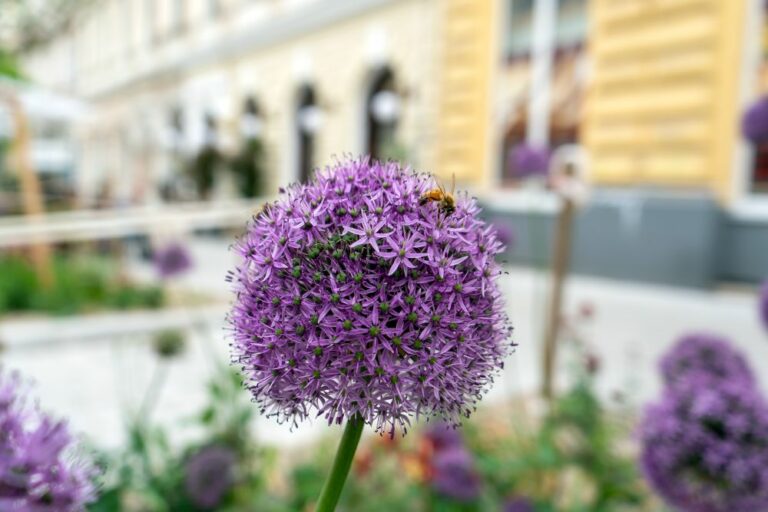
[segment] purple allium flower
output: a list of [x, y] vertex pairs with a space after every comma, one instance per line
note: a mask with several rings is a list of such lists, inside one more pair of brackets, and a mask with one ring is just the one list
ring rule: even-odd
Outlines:
[[469, 415], [498, 370], [511, 345], [506, 342], [510, 329], [496, 280], [501, 271], [494, 258], [502, 249], [494, 229], [481, 222], [475, 201], [462, 194], [456, 197], [456, 211], [446, 215], [435, 202], [419, 205], [420, 196], [436, 185], [430, 177], [409, 173], [394, 162], [382, 163], [364, 159], [342, 161], [317, 173], [316, 182], [290, 187], [285, 196], [257, 215], [235, 247], [244, 260], [231, 276], [237, 296], [230, 319], [234, 334], [233, 353], [247, 377], [246, 382], [262, 412], [295, 423], [314, 413], [338, 424], [358, 414], [378, 431], [409, 425], [411, 415], [441, 416], [453, 424]]
[[188, 250], [184, 245], [174, 242], [156, 250], [154, 254], [154, 261], [157, 272], [160, 277], [165, 279], [174, 277], [183, 273], [191, 268], [192, 264], [192, 260]]
[[215, 509], [234, 485], [236, 456], [229, 448], [216, 445], [212, 445], [203, 448], [189, 458], [185, 467], [185, 486], [187, 494], [195, 505], [204, 509]]
[[543, 148], [530, 145], [526, 143], [521, 143], [516, 146], [510, 151], [508, 164], [516, 177], [523, 178], [538, 176], [546, 176], [549, 170], [550, 156], [550, 152], [547, 148]]
[[535, 512], [535, 508], [531, 501], [526, 498], [516, 497], [510, 499], [506, 501], [504, 505], [503, 512]]
[[760, 318], [762, 321], [764, 326], [768, 331], [768, 279], [763, 284], [760, 289], [759, 296], [759, 310]]
[[768, 511], [768, 407], [756, 389], [743, 380], [722, 381], [715, 385], [705, 376], [697, 374], [689, 377], [683, 385], [667, 389], [660, 403], [648, 407], [640, 432], [642, 444], [641, 463], [645, 474], [652, 485], [669, 504], [684, 512], [709, 512]]
[[754, 376], [744, 356], [738, 351], [725, 339], [715, 335], [702, 333], [694, 333], [682, 337], [677, 343], [661, 360], [660, 365], [663, 378], [666, 385], [673, 386], [684, 381], [692, 374], [700, 374], [714, 381], [739, 379], [751, 384], [754, 382]]
[[757, 144], [768, 141], [768, 96], [764, 96], [759, 99], [747, 109], [742, 118], [742, 132], [745, 138], [751, 142]]
[[64, 422], [54, 420], [28, 404], [25, 395], [26, 387], [17, 374], [6, 374], [0, 367], [0, 510], [14, 512], [80, 512], [94, 497], [95, 491], [93, 481], [96, 473], [90, 464], [76, 457], [73, 440]]
[[480, 495], [480, 479], [475, 471], [472, 457], [468, 450], [462, 446], [453, 446], [435, 453], [432, 462], [432, 486], [439, 494], [457, 501], [465, 502], [475, 500]]

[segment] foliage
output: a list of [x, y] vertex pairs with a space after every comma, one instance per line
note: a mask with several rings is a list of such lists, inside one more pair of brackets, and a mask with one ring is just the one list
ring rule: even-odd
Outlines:
[[264, 180], [266, 173], [264, 147], [263, 142], [257, 138], [251, 138], [246, 141], [238, 154], [229, 161], [229, 166], [234, 175], [240, 195], [245, 198], [251, 198], [261, 196], [264, 192]]
[[185, 342], [184, 333], [177, 329], [167, 329], [156, 334], [153, 339], [153, 348], [157, 356], [162, 359], [170, 359], [180, 354], [185, 349]]
[[0, 77], [4, 77], [16, 79], [22, 79], [22, 74], [18, 62], [15, 56], [4, 49], [0, 48]]
[[224, 162], [224, 157], [214, 145], [207, 144], [202, 147], [189, 164], [188, 172], [196, 187], [197, 193], [200, 198], [206, 200], [210, 198], [214, 183], [214, 177], [217, 171]]
[[476, 448], [482, 473], [499, 500], [512, 495], [529, 497], [535, 502], [537, 511], [597, 512], [623, 510], [638, 510], [644, 499], [644, 490], [632, 454], [621, 452], [621, 440], [628, 436], [629, 430], [605, 411], [595, 395], [590, 381], [584, 377], [554, 403], [539, 425], [520, 427], [509, 435], [483, 439], [483, 432], [476, 427], [469, 429]]
[[[436, 448], [427, 435], [408, 436], [401, 438], [375, 437], [363, 442], [359, 450], [338, 510], [362, 512], [382, 512], [392, 510], [424, 512], [473, 512], [502, 510], [504, 504], [517, 496], [531, 501], [536, 512], [605, 512], [646, 510], [647, 494], [631, 454], [622, 452], [621, 442], [627, 438], [630, 430], [604, 409], [594, 393], [590, 381], [581, 379], [553, 405], [549, 413], [539, 420], [524, 410], [500, 408], [510, 414], [500, 417], [499, 410], [479, 412], [476, 420], [469, 423], [461, 430], [481, 481], [481, 494], [475, 499], [463, 502], [441, 494], [433, 485]], [[295, 466], [290, 475], [290, 493], [286, 499], [290, 510], [309, 510], [318, 495], [333, 454], [334, 443], [326, 442], [317, 449], [313, 457]]]
[[114, 264], [105, 258], [78, 258], [67, 256], [58, 256], [53, 259], [53, 283], [49, 286], [45, 286], [40, 282], [33, 266], [24, 258], [17, 256], [2, 256], [0, 260], [0, 313], [31, 311], [40, 311], [62, 315], [107, 308], [118, 309], [157, 308], [163, 305], [164, 297], [162, 288], [155, 286], [140, 286], [126, 283], [117, 278], [117, 273]]
[[0, 23], [0, 45], [16, 53], [27, 51], [31, 50], [46, 43], [53, 37], [69, 27], [78, 15], [96, 4], [98, 0], [48, 0], [44, 2], [34, 2], [26, 0], [0, 0], [0, 13], [2, 13], [2, 23]]
[[[622, 449], [621, 441], [627, 439], [628, 429], [601, 405], [587, 379], [578, 380], [541, 418], [520, 408], [500, 407], [484, 411], [460, 430], [450, 431], [454, 441], [466, 449], [480, 483], [480, 494], [466, 502], [443, 494], [435, 480], [441, 442], [430, 428], [405, 437], [369, 436], [360, 446], [338, 510], [361, 512], [407, 511], [412, 512], [464, 512], [499, 511], [517, 498], [532, 503], [534, 512], [606, 512], [646, 510], [647, 495], [638, 476], [633, 458]], [[168, 442], [170, 430], [151, 425], [138, 418], [129, 425], [127, 447], [121, 452], [102, 456], [102, 464], [108, 470], [100, 499], [89, 511], [198, 512], [205, 510], [287, 512], [312, 510], [332, 460], [337, 441], [333, 435], [310, 447], [284, 454], [284, 471], [277, 471], [277, 453], [255, 444], [250, 427], [255, 410], [242, 386], [240, 375], [223, 368], [208, 385], [208, 402], [187, 426], [194, 426], [199, 435], [177, 447]], [[218, 505], [212, 508], [198, 507], [191, 498], [187, 482], [193, 461], [211, 448], [229, 450], [234, 459], [234, 481]]]
[[[108, 470], [101, 498], [89, 510], [93, 512], [120, 510], [150, 512], [199, 512], [205, 510], [217, 510], [222, 512], [247, 510], [282, 511], [281, 504], [271, 500], [264, 490], [264, 477], [274, 458], [274, 453], [257, 446], [249, 435], [254, 410], [242, 388], [242, 381], [239, 374], [222, 367], [208, 385], [208, 403], [199, 415], [190, 421], [202, 431], [202, 436], [181, 447], [171, 446], [167, 429], [145, 423], [144, 418], [136, 418], [128, 427], [128, 444], [123, 452], [102, 455], [103, 463]], [[212, 508], [199, 505], [188, 491], [187, 481], [191, 467], [190, 461], [198, 457], [211, 447], [233, 453], [232, 484], [219, 503]]]

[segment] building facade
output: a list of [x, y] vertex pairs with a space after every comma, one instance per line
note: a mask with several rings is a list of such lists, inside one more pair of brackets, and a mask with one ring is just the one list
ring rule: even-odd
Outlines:
[[257, 134], [264, 141], [268, 172], [266, 191], [271, 194], [280, 186], [305, 177], [314, 167], [328, 163], [332, 155], [401, 151], [418, 166], [431, 167], [434, 160], [434, 120], [438, 42], [428, 36], [440, 30], [435, 0], [305, 0], [255, 1], [233, 0], [104, 0], [80, 19], [69, 32], [26, 59], [28, 72], [40, 83], [87, 99], [91, 112], [79, 125], [82, 157], [77, 176], [79, 193], [87, 200], [106, 188], [117, 202], [151, 201], [160, 184], [179, 171], [178, 156], [188, 156], [212, 141], [225, 152], [234, 152], [243, 139]]
[[[702, 287], [726, 280], [755, 282], [768, 275], [768, 175], [762, 151], [740, 137], [741, 112], [766, 89], [765, 4], [759, 0], [395, 0], [102, 0], [56, 40], [25, 58], [29, 74], [44, 85], [85, 98], [91, 113], [77, 126], [82, 154], [76, 180], [85, 205], [105, 191], [116, 202], [155, 202], [164, 183], [183, 172], [181, 162], [208, 145], [232, 154], [250, 137], [258, 136], [265, 146], [267, 194], [289, 182], [305, 178], [335, 155], [367, 153], [401, 158], [448, 181], [451, 176], [482, 198], [489, 215], [514, 224], [519, 240], [507, 256], [512, 263], [539, 264], [547, 260], [547, 246], [530, 240], [548, 240], [557, 206], [557, 198], [536, 180], [521, 179], [509, 157], [520, 144], [586, 154], [585, 173], [595, 192], [577, 219], [573, 267], [584, 273]], [[214, 197], [232, 195], [225, 175], [214, 184]]]

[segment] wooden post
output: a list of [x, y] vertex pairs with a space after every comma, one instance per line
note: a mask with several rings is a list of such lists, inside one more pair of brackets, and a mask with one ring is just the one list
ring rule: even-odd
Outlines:
[[551, 400], [554, 395], [554, 373], [557, 357], [557, 346], [561, 320], [564, 281], [567, 274], [570, 260], [571, 239], [573, 219], [575, 210], [575, 205], [572, 199], [568, 197], [562, 197], [563, 205], [558, 217], [556, 231], [553, 246], [551, 294], [548, 315], [546, 321], [543, 351], [543, 379], [542, 394], [547, 401]]
[[[29, 222], [40, 222], [45, 212], [38, 176], [33, 167], [30, 152], [30, 135], [28, 122], [22, 106], [15, 92], [6, 87], [0, 87], [0, 100], [4, 101], [8, 107], [13, 118], [15, 131], [12, 146], [12, 153], [21, 188], [23, 210]], [[50, 246], [43, 242], [34, 242], [30, 247], [31, 257], [41, 284], [46, 287], [51, 285], [53, 281]]]

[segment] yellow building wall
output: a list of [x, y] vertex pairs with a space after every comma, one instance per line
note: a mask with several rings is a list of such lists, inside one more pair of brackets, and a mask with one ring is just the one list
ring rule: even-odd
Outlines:
[[589, 48], [592, 64], [592, 84], [588, 95], [584, 125], [584, 142], [592, 158], [592, 175], [596, 183], [622, 185], [652, 185], [710, 189], [723, 200], [729, 199], [733, 156], [738, 130], [738, 89], [741, 67], [741, 46], [746, 0], [592, 0], [590, 4], [590, 33]]
[[441, 0], [439, 4], [442, 18], [441, 34], [442, 48], [438, 68], [440, 89], [438, 103], [437, 131], [435, 168], [431, 170], [444, 180], [449, 180], [453, 174], [459, 182], [481, 185], [488, 179], [489, 162], [491, 103], [489, 93], [493, 62], [496, 55], [493, 42], [495, 21], [494, 12], [496, 2], [492, 0]]

